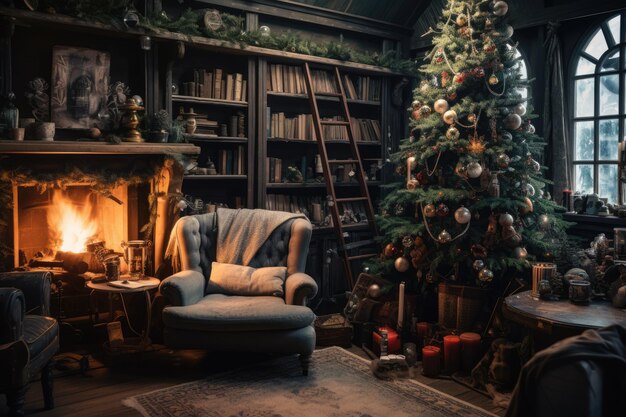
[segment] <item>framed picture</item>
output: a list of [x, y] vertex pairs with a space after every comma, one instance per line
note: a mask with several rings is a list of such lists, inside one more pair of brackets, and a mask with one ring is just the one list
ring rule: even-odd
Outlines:
[[99, 116], [100, 112], [106, 112], [106, 102], [108, 90], [110, 63], [110, 53], [84, 48], [65, 46], [55, 46], [53, 50], [52, 65], [51, 98], [51, 117], [57, 128], [78, 129], [84, 129], [94, 127], [102, 127], [103, 122]]

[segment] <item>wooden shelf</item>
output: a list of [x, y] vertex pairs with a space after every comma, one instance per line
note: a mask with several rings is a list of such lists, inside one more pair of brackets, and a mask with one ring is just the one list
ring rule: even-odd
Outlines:
[[193, 155], [197, 155], [201, 152], [200, 148], [192, 144], [148, 143], [128, 143], [126, 142], [118, 144], [103, 142], [71, 141], [22, 141], [0, 140], [0, 154], [105, 154], [148, 155], [174, 154]]
[[403, 75], [402, 73], [386, 68], [377, 66], [289, 52], [248, 45], [244, 46], [238, 43], [207, 38], [200, 36], [192, 36], [170, 32], [152, 32], [140, 29], [131, 29], [121, 30], [115, 26], [58, 14], [51, 14], [5, 7], [0, 7], [0, 15], [8, 16], [16, 19], [19, 23], [27, 25], [35, 25], [39, 27], [61, 28], [81, 33], [96, 34], [101, 34], [114, 38], [128, 39], [148, 35], [155, 41], [182, 42], [192, 46], [233, 54], [273, 57], [283, 59], [297, 61], [307, 61], [314, 64], [336, 66], [346, 69], [357, 70], [364, 73], [388, 75]]
[[179, 95], [172, 95], [172, 101], [175, 102], [212, 105], [227, 106], [240, 108], [244, 108], [248, 107], [248, 102], [230, 100], [216, 99], [212, 98], [198, 97]]
[[[301, 100], [307, 100], [309, 99], [308, 95], [304, 94], [285, 93], [281, 92], [267, 91], [267, 96], [270, 97], [285, 98]], [[373, 106], [379, 106], [381, 105], [380, 101], [374, 101], [351, 99], [347, 99], [348, 104], [353, 104]], [[323, 95], [316, 95], [317, 101], [328, 101], [339, 102], [339, 98], [331, 96]]]
[[[326, 187], [324, 182], [319, 183], [312, 182], [308, 183], [267, 183], [267, 189], [291, 189], [312, 188], [316, 188], [325, 189]], [[356, 182], [335, 182], [334, 185], [336, 188], [347, 187], [358, 187], [360, 183]], [[379, 181], [368, 181], [367, 184], [369, 186], [379, 186], [383, 184]]]
[[[274, 138], [270, 138], [266, 141], [269, 143], [297, 143], [302, 144], [317, 145], [317, 141], [315, 140], [294, 139]], [[357, 146], [373, 146], [380, 147], [382, 143], [378, 142], [357, 141]], [[325, 144], [341, 144], [345, 145], [349, 144], [349, 140], [325, 140]]]
[[193, 142], [197, 142], [205, 144], [208, 143], [223, 144], [227, 143], [240, 144], [245, 144], [248, 142], [248, 138], [232, 137], [212, 136], [208, 135], [196, 134], [191, 135], [187, 134], [182, 135], [188, 140]]
[[198, 175], [188, 174], [183, 176], [185, 180], [218, 180], [244, 180], [249, 177], [246, 175]]

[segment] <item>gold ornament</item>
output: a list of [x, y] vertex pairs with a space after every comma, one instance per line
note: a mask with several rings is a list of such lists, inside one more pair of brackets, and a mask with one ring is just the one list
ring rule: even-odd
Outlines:
[[434, 109], [437, 113], [442, 114], [446, 112], [449, 108], [449, 106], [448, 102], [444, 99], [438, 99], [434, 104]]
[[456, 127], [452, 126], [447, 130], [446, 135], [447, 139], [453, 141], [457, 140], [460, 136], [460, 132], [459, 131]]
[[399, 257], [395, 260], [394, 265], [396, 270], [401, 273], [405, 272], [409, 269], [410, 265], [408, 260], [404, 257]]
[[469, 114], [467, 117], [468, 122], [473, 124], [474, 122], [475, 124], [476, 119], [476, 115], [474, 114]]
[[422, 107], [423, 103], [419, 100], [415, 100], [412, 102], [412, 106], [413, 110], [418, 110]]
[[471, 214], [470, 210], [464, 207], [460, 207], [455, 211], [454, 216], [455, 220], [460, 224], [468, 224], [471, 219]]
[[383, 253], [385, 257], [389, 257], [393, 256], [396, 252], [396, 250], [395, 246], [391, 243], [390, 243], [385, 246]]
[[432, 112], [431, 108], [427, 105], [425, 105], [421, 107], [419, 111], [420, 111], [422, 117], [429, 117]]
[[490, 76], [488, 81], [490, 85], [497, 85], [499, 82], [499, 78], [494, 74]]
[[524, 197], [524, 200], [525, 206], [521, 208], [520, 209], [521, 214], [525, 215], [529, 213], [532, 213], [534, 209], [534, 206], [532, 202], [529, 197]]
[[436, 209], [434, 205], [432, 204], [427, 204], [424, 208], [423, 212], [425, 217], [427, 217], [431, 218], [436, 216]]
[[448, 110], [443, 114], [443, 118], [444, 122], [450, 125], [454, 124], [457, 119], [457, 113], [453, 110]]
[[493, 272], [489, 269], [488, 268], [484, 268], [479, 271], [479, 273], [478, 277], [481, 282], [490, 282], [493, 280], [494, 276]]
[[505, 118], [504, 123], [506, 128], [510, 130], [515, 130], [519, 129], [522, 123], [522, 119], [519, 115], [514, 113], [511, 113]]
[[468, 20], [467, 16], [464, 14], [459, 14], [456, 19], [456, 24], [459, 26], [464, 26], [467, 24]]
[[414, 190], [419, 186], [419, 182], [415, 179], [412, 179], [407, 182], [407, 189], [410, 190]]
[[444, 229], [439, 234], [437, 239], [439, 243], [446, 244], [444, 243], [449, 243], [451, 240], [452, 239], [450, 233], [448, 232]]

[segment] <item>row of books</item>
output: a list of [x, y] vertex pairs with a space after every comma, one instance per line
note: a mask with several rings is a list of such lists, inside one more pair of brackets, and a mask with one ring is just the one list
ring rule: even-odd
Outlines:
[[[285, 211], [295, 213], [307, 213], [311, 221], [315, 224], [323, 222], [328, 214], [328, 210], [324, 200], [321, 196], [311, 196], [280, 194], [268, 194], [266, 200], [265, 208], [269, 210]], [[343, 213], [343, 210], [349, 210], [358, 215], [362, 218], [366, 218], [366, 212], [365, 207], [362, 203], [356, 202], [350, 203], [343, 203], [340, 212]]]
[[[303, 67], [278, 64], [270, 64], [268, 70], [269, 72], [266, 83], [266, 87], [267, 91], [284, 93], [301, 94], [307, 94], [304, 72]], [[375, 101], [380, 101], [381, 97], [381, 80], [367, 76], [352, 76], [348, 74], [343, 74], [343, 85], [348, 99]], [[322, 70], [312, 70], [311, 74], [313, 87], [315, 92], [334, 93], [338, 93], [335, 77], [330, 72]]]
[[238, 101], [247, 101], [247, 80], [243, 79], [243, 74], [239, 73], [226, 74], [222, 69], [217, 68], [212, 71], [204, 69], [194, 69], [194, 82], [184, 82], [182, 85], [182, 94], [187, 96]]
[[246, 173], [245, 167], [246, 163], [245, 152], [245, 148], [243, 145], [239, 145], [234, 149], [225, 149], [219, 150], [218, 159], [218, 173], [221, 175], [245, 175]]
[[[269, 129], [268, 133], [268, 137], [288, 139], [316, 140], [312, 116], [311, 114], [300, 114], [288, 118], [284, 112], [270, 113], [268, 124]], [[380, 120], [370, 119], [351, 118], [351, 124], [354, 137], [356, 141], [379, 142], [381, 137]], [[322, 126], [325, 140], [348, 140], [348, 133], [345, 126]], [[323, 118], [322, 120], [335, 121], [339, 121], [343, 120], [340, 116], [329, 118]]]

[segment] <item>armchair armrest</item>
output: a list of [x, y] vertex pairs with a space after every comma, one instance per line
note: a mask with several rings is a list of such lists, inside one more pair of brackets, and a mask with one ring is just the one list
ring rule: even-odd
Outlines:
[[24, 293], [26, 314], [36, 314], [46, 316], [50, 316], [50, 298], [52, 274], [49, 272], [19, 272], [13, 272], [0, 274], [0, 287], [4, 288], [11, 287], [18, 288]]
[[318, 288], [317, 284], [314, 279], [307, 274], [301, 272], [297, 272], [288, 276], [285, 282], [285, 300], [286, 304], [295, 305], [301, 305], [305, 306], [309, 299], [313, 298], [317, 294]]
[[168, 304], [176, 306], [182, 306], [191, 305], [196, 303], [203, 298], [205, 289], [206, 279], [202, 273], [194, 270], [183, 270], [163, 280], [160, 285], [160, 292], [168, 299]]
[[3, 317], [0, 321], [0, 345], [8, 344], [19, 340], [23, 334], [23, 323], [25, 312], [25, 299], [22, 291], [15, 288], [0, 288], [0, 317]]

